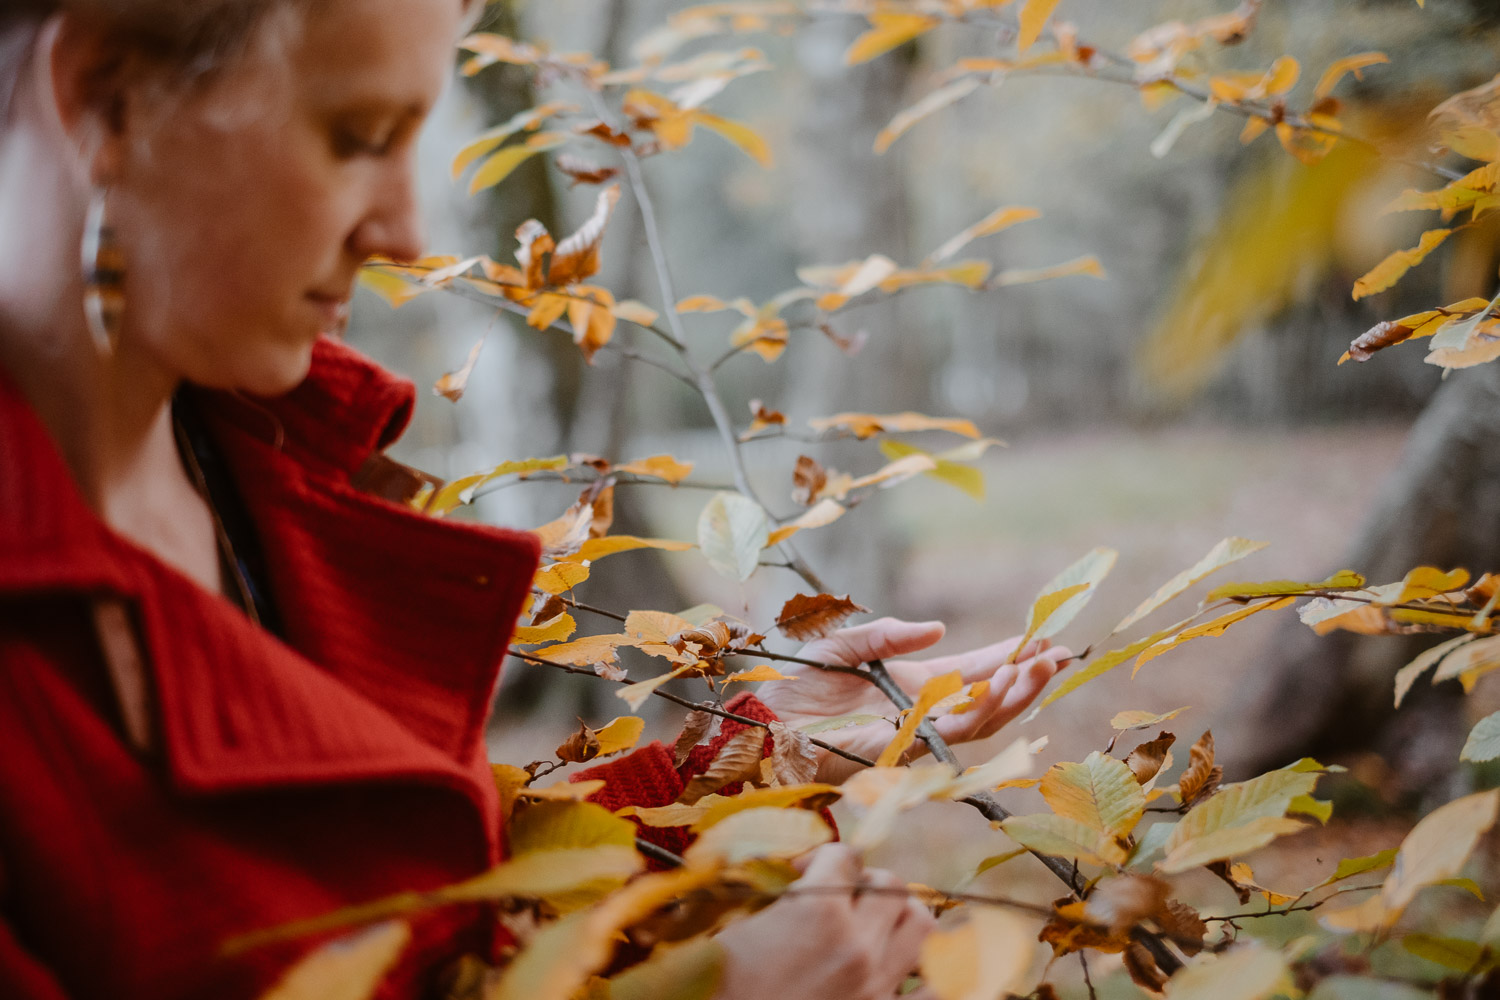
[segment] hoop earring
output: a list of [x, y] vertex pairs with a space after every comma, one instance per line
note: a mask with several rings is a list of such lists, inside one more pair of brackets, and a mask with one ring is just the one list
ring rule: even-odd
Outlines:
[[85, 222], [81, 250], [81, 263], [85, 287], [84, 306], [88, 328], [97, 350], [103, 357], [113, 354], [123, 317], [125, 264], [124, 256], [107, 217], [108, 189], [98, 187], [92, 195]]

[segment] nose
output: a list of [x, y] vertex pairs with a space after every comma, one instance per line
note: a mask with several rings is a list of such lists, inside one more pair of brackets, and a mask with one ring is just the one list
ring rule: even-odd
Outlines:
[[425, 247], [425, 232], [420, 216], [416, 187], [414, 163], [403, 157], [392, 161], [376, 183], [371, 184], [367, 211], [350, 237], [352, 251], [361, 259], [379, 255], [398, 261], [411, 261], [420, 258]]

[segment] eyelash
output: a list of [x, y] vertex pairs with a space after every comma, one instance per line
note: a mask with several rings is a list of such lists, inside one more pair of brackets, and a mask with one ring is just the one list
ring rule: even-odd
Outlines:
[[335, 134], [334, 143], [335, 152], [341, 158], [348, 159], [362, 156], [375, 157], [383, 157], [389, 153], [392, 145], [390, 139], [384, 139], [376, 142], [372, 142], [348, 132], [339, 132]]

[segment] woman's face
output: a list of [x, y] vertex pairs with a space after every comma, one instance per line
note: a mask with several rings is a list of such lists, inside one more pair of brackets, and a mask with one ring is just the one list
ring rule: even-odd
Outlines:
[[291, 389], [305, 376], [318, 334], [340, 329], [359, 266], [373, 254], [409, 259], [422, 251], [413, 180], [415, 135], [448, 79], [461, 13], [457, 0], [326, 0], [288, 8], [269, 18], [251, 51], [190, 96], [127, 102], [109, 208], [128, 263], [123, 337], [133, 338], [174, 375], [208, 386], [274, 395]]

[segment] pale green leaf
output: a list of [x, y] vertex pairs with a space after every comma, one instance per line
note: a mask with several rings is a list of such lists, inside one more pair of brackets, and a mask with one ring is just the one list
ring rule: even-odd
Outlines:
[[722, 575], [738, 581], [747, 580], [754, 572], [770, 532], [770, 522], [764, 510], [754, 501], [737, 493], [722, 492], [716, 494], [703, 509], [698, 520], [698, 543], [711, 566]]
[[1220, 569], [1267, 547], [1269, 543], [1259, 542], [1236, 537], [1229, 537], [1220, 541], [1193, 566], [1179, 573], [1160, 587], [1128, 615], [1112, 630], [1112, 634], [1120, 632], [1148, 615], [1209, 575]]
[[1490, 761], [1500, 757], [1500, 712], [1496, 712], [1480, 720], [1471, 731], [1461, 754], [1461, 759], [1476, 762]]

